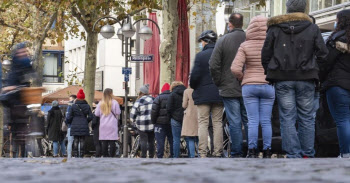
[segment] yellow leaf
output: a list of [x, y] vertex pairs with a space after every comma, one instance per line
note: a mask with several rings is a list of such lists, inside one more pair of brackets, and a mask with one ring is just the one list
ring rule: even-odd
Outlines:
[[190, 25], [189, 29], [190, 28], [191, 31], [195, 26], [194, 25]]
[[195, 16], [198, 14], [195, 12], [193, 12], [192, 15]]

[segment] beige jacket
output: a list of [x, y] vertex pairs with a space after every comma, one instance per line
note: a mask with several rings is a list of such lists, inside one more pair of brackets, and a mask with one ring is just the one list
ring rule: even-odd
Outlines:
[[231, 70], [234, 75], [241, 81], [242, 81], [242, 85], [249, 84], [267, 84], [266, 77], [261, 61], [261, 51], [263, 47], [266, 38], [267, 24], [267, 18], [263, 16], [257, 16], [252, 19], [247, 29], [246, 34], [246, 42], [242, 43], [234, 60], [231, 66]]
[[194, 105], [194, 102], [192, 97], [193, 89], [189, 89], [191, 88], [184, 90], [183, 100], [183, 104], [182, 105], [185, 110], [184, 113], [184, 117], [183, 121], [182, 130], [181, 136], [198, 136], [198, 123], [197, 110], [197, 106]]

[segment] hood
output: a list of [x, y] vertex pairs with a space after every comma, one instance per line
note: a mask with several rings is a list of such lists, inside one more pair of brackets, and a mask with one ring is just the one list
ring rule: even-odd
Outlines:
[[263, 16], [255, 16], [251, 21], [246, 31], [246, 39], [249, 40], [265, 40], [266, 38], [267, 24], [268, 18], [267, 18]]
[[183, 96], [183, 94], [186, 89], [187, 88], [183, 85], [178, 85], [180, 86], [177, 86], [173, 88], [173, 92], [179, 95]]
[[210, 48], [214, 48], [215, 47], [215, 43], [210, 43], [206, 45], [205, 45], [202, 51], [203, 51]]
[[88, 104], [86, 100], [77, 100], [76, 99], [75, 104]]
[[170, 94], [171, 93], [170, 90], [166, 90], [164, 91], [159, 95], [164, 94]]
[[267, 25], [269, 27], [273, 26], [277, 26], [281, 28], [284, 32], [289, 34], [294, 33], [296, 34], [301, 32], [311, 25], [312, 24], [312, 20], [307, 14], [301, 13], [292, 13], [283, 15], [273, 17], [268, 20]]

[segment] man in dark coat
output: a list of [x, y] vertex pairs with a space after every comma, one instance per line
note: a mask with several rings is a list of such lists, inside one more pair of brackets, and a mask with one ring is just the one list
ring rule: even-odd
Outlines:
[[[304, 14], [306, 6], [306, 0], [288, 0], [286, 4], [288, 14], [275, 17], [269, 19], [267, 36], [262, 51], [262, 64], [267, 75], [266, 80], [275, 84], [276, 96], [279, 106], [279, 114], [281, 127], [282, 145], [283, 149], [287, 154], [288, 158], [314, 157], [315, 121], [314, 112], [314, 106], [315, 84], [318, 80], [318, 68], [317, 60], [322, 60], [327, 56], [328, 52], [319, 29], [317, 25], [312, 23], [312, 19], [306, 14]], [[298, 119], [298, 131], [295, 124]]]
[[171, 128], [170, 121], [167, 111], [166, 106], [167, 108], [167, 102], [168, 98], [170, 95], [170, 87], [169, 83], [165, 83], [163, 86], [161, 91], [162, 93], [158, 96], [155, 99], [152, 106], [151, 117], [152, 123], [155, 124], [155, 129], [154, 129], [156, 141], [157, 141], [157, 157], [159, 158], [163, 158], [164, 154], [165, 142], [166, 136], [170, 145], [170, 150], [171, 158], [173, 155], [173, 141]]
[[[77, 95], [77, 98], [75, 102], [69, 110], [68, 112], [67, 119], [67, 123], [71, 125], [71, 128], [70, 135], [74, 136], [74, 156], [77, 157], [83, 157], [85, 152], [84, 153], [84, 148], [85, 136], [90, 136], [88, 123], [93, 119], [93, 115], [91, 109], [89, 105], [86, 101], [85, 99], [85, 95], [82, 89], [80, 89]], [[80, 147], [79, 149], [77, 148]]]
[[62, 130], [61, 131], [63, 117], [62, 112], [59, 107], [58, 105], [58, 101], [53, 101], [52, 103], [52, 107], [48, 112], [47, 120], [48, 122], [48, 139], [53, 142], [54, 157], [58, 157], [59, 143], [61, 147], [61, 152], [63, 156], [66, 156], [66, 150], [64, 140], [64, 136]]
[[194, 103], [197, 107], [199, 116], [198, 115], [199, 135], [199, 153], [201, 157], [206, 157], [207, 153], [208, 141], [208, 131], [210, 114], [212, 114], [214, 133], [214, 156], [221, 157], [223, 149], [223, 134], [222, 121], [223, 107], [222, 98], [219, 94], [218, 88], [216, 86], [213, 82], [209, 69], [209, 60], [212, 54], [217, 39], [217, 35], [213, 30], [203, 31], [198, 40], [203, 46], [203, 50], [197, 54], [195, 59], [194, 66], [191, 73], [190, 82], [190, 86], [194, 89], [193, 96]]
[[242, 145], [243, 141], [242, 134], [242, 122], [247, 136], [247, 129], [248, 131], [247, 123], [248, 121], [246, 112], [243, 101], [242, 94], [241, 84], [240, 83], [231, 72], [230, 68], [238, 50], [242, 42], [244, 42], [246, 38], [246, 33], [242, 30], [243, 22], [243, 15], [238, 13], [234, 13], [230, 16], [228, 25], [230, 30], [228, 34], [224, 35], [216, 44], [209, 63], [210, 65], [210, 71], [215, 85], [219, 88], [219, 92], [223, 99], [225, 110], [226, 116], [229, 122], [230, 134], [232, 141], [231, 153], [231, 157], [242, 157]]

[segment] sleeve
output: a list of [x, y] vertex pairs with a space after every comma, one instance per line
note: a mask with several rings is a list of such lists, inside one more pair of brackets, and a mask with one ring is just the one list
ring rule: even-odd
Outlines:
[[200, 70], [200, 59], [199, 61], [198, 56], [196, 56], [193, 69], [192, 70], [190, 78], [190, 87], [197, 90], [198, 86], [200, 79], [201, 75]]
[[333, 68], [334, 63], [335, 63], [337, 58], [341, 53], [340, 51], [335, 48], [337, 47], [333, 47], [327, 44], [327, 48], [329, 52], [328, 57], [327, 55], [326, 59], [318, 59], [318, 65], [320, 70], [319, 74], [319, 78], [321, 82], [324, 82], [326, 80], [329, 73]]
[[73, 104], [68, 110], [67, 114], [66, 119], [67, 124], [71, 124], [73, 119]]
[[160, 97], [158, 96], [154, 101], [152, 105], [151, 118], [152, 123], [155, 124], [157, 120], [159, 114], [160, 108]]
[[220, 86], [221, 77], [222, 65], [222, 44], [222, 39], [221, 41], [219, 40], [214, 49], [211, 57], [209, 63], [210, 72], [213, 79], [213, 81], [216, 86]]
[[118, 102], [116, 101], [113, 102], [115, 107], [114, 106], [114, 111], [113, 111], [115, 115], [119, 116], [121, 113], [120, 107]]
[[130, 118], [132, 122], [135, 122], [136, 120], [137, 114], [138, 116], [138, 111], [139, 101], [136, 101], [132, 108], [130, 112]]
[[171, 93], [167, 101], [167, 109], [168, 117], [171, 118], [171, 114], [173, 110], [173, 96]]
[[242, 81], [243, 79], [243, 68], [245, 64], [246, 60], [246, 57], [243, 46], [241, 45], [235, 58], [233, 62], [232, 63], [231, 67], [231, 71], [239, 81]]
[[49, 129], [51, 125], [51, 123], [50, 123], [52, 115], [51, 116], [51, 111], [48, 112], [47, 121], [47, 129]]
[[182, 108], [183, 107], [185, 109], [187, 109], [188, 105], [189, 98], [188, 95], [188, 91], [190, 90], [185, 90], [185, 92], [183, 96]]
[[315, 45], [315, 50], [316, 50], [315, 54], [317, 59], [317, 61], [324, 60], [325, 60], [328, 54], [328, 50], [324, 42], [324, 40], [321, 34], [321, 32], [319, 28], [318, 28], [316, 24], [315, 26], [317, 27], [317, 36], [314, 43]]
[[267, 71], [269, 63], [274, 54], [274, 43], [275, 39], [274, 37], [273, 28], [269, 28], [271, 29], [268, 29], [266, 38], [264, 44], [264, 45], [261, 52], [261, 59], [262, 65], [265, 71], [265, 76], [267, 73]]
[[94, 112], [95, 116], [100, 117], [101, 115], [100, 102], [96, 107], [95, 111]]
[[92, 113], [92, 111], [89, 105], [88, 112], [88, 117], [87, 118], [88, 122], [92, 121], [92, 120], [94, 116]]

